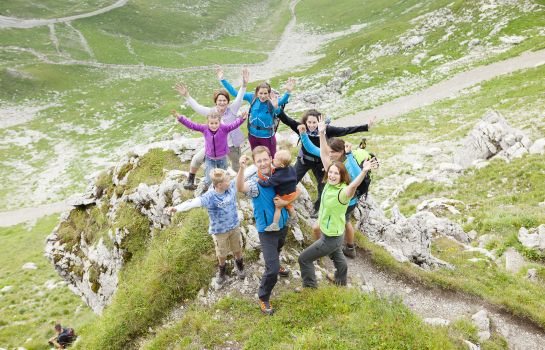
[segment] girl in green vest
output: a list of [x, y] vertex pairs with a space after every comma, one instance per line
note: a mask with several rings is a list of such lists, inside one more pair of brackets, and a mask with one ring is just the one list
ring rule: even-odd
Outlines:
[[325, 171], [324, 180], [325, 184], [321, 200], [317, 225], [320, 231], [320, 238], [302, 252], [298, 259], [300, 267], [303, 287], [317, 288], [317, 284], [313, 262], [323, 256], [329, 256], [332, 260], [336, 269], [334, 277], [334, 282], [339, 285], [347, 285], [347, 264], [342, 250], [346, 222], [345, 215], [349, 202], [368, 171], [378, 166], [377, 161], [368, 161], [364, 163], [361, 173], [351, 182], [348, 172], [342, 162], [331, 160], [326, 138], [326, 125], [322, 116], [320, 116], [318, 126], [320, 141], [320, 155]]

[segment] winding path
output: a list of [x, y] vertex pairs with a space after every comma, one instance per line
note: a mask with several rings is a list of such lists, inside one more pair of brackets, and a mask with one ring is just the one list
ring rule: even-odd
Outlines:
[[49, 19], [23, 19], [12, 17], [0, 16], [0, 28], [31, 28], [41, 26], [48, 25], [56, 23], [69, 22], [74, 20], [81, 19], [91, 17], [105, 13], [117, 8], [124, 6], [129, 0], [119, 0], [113, 4], [97, 10], [90, 12], [66, 17]]
[[442, 99], [455, 97], [461, 90], [491, 79], [520, 70], [539, 66], [545, 64], [545, 49], [537, 51], [530, 51], [522, 53], [521, 55], [487, 65], [474, 68], [457, 74], [452, 77], [413, 94], [400, 97], [374, 108], [360, 112], [354, 115], [337, 119], [332, 122], [335, 126], [347, 126], [361, 123], [373, 116], [377, 116], [381, 119], [388, 119], [397, 117], [417, 109], [431, 104]]
[[349, 274], [355, 276], [364, 281], [366, 286], [370, 287], [381, 295], [388, 296], [396, 296], [401, 298], [406, 306], [423, 318], [439, 318], [452, 321], [462, 317], [469, 318], [481, 309], [486, 310], [496, 330], [506, 338], [510, 349], [539, 350], [545, 349], [545, 334], [543, 330], [533, 323], [512, 314], [486, 302], [479, 298], [463, 293], [443, 290], [437, 287], [425, 287], [415, 282], [406, 281], [394, 275], [379, 269], [371, 260], [370, 253], [359, 249], [357, 259], [348, 259], [349, 267]]

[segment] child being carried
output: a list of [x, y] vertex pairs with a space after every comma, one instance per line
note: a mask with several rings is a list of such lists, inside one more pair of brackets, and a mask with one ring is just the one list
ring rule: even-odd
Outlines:
[[[291, 155], [289, 151], [285, 150], [276, 151], [273, 161], [274, 168], [271, 176], [267, 179], [261, 175], [258, 184], [264, 187], [274, 187], [275, 192], [279, 198], [289, 201], [293, 200], [296, 196], [297, 178], [295, 168], [289, 164], [291, 164]], [[264, 229], [268, 232], [273, 231], [277, 231], [280, 229], [278, 223], [280, 219], [281, 211], [282, 207], [276, 207], [274, 213], [273, 222]], [[292, 205], [288, 204], [285, 208], [288, 210], [289, 216], [288, 224], [293, 226], [297, 221], [297, 215]]]

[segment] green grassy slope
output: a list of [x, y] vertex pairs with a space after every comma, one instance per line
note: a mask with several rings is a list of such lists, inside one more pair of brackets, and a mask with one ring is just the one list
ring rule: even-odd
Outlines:
[[[0, 288], [1, 289], [11, 286], [11, 290], [0, 292], [0, 347], [11, 348], [22, 346], [29, 350], [40, 349], [48, 349], [47, 340], [54, 334], [53, 325], [58, 322], [79, 329], [82, 325], [93, 319], [94, 315], [81, 299], [70, 291], [48, 261], [43, 254], [44, 238], [49, 234], [58, 221], [58, 216], [54, 215], [40, 220], [34, 226], [29, 229], [23, 225], [0, 229]], [[36, 264], [37, 270], [23, 270], [22, 266], [29, 262]]]

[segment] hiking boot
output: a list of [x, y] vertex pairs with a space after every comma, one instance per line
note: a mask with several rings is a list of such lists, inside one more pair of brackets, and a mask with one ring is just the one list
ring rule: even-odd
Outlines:
[[224, 266], [219, 266], [219, 269], [216, 274], [216, 282], [218, 285], [222, 285], [226, 280], [226, 265], [222, 265]]
[[183, 186], [185, 190], [194, 190], [198, 187], [197, 186], [195, 183], [195, 174], [189, 173], [189, 175], [186, 181]]
[[272, 222], [269, 226], [268, 225], [265, 229], [266, 232], [279, 231], [280, 229], [279, 225], [278, 224], [273, 222], [273, 224]]
[[346, 257], [354, 259], [355, 257], [356, 259], [356, 252], [355, 247], [353, 244], [351, 247], [347, 245], [345, 245], [342, 250], [343, 253]]
[[260, 308], [262, 313], [266, 315], [273, 315], [274, 311], [273, 307], [272, 306], [269, 301], [264, 301], [260, 299], [259, 298]]
[[318, 218], [319, 210], [316, 210], [310, 214], [310, 218], [315, 219], [317, 219]]
[[186, 181], [185, 183], [184, 181], [183, 187], [184, 189], [193, 191], [197, 189], [197, 185], [193, 182]]
[[246, 275], [245, 271], [244, 270], [243, 259], [241, 258], [240, 260], [236, 260], [235, 258], [235, 264], [236, 266], [235, 271], [237, 275], [238, 278], [242, 280], [245, 279]]
[[278, 274], [281, 277], [289, 277], [290, 271], [290, 269], [282, 266], [281, 265]]

